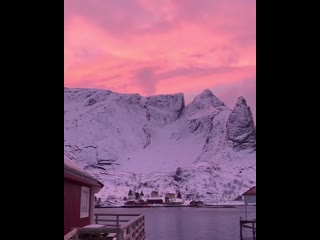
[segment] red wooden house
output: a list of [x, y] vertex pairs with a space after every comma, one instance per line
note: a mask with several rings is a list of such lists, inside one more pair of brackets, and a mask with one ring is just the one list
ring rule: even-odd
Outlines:
[[66, 157], [64, 157], [64, 234], [70, 232], [73, 228], [78, 227], [82, 227], [93, 223], [94, 198], [94, 194], [98, 192], [103, 186], [103, 184], [82, 169], [69, 159]]

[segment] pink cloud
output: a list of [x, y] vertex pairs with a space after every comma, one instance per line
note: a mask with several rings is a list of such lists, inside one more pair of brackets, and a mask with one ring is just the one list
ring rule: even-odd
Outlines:
[[225, 102], [226, 105], [232, 109], [235, 105], [239, 96], [244, 96], [246, 99], [248, 105], [250, 106], [254, 121], [256, 124], [256, 81], [253, 77], [253, 79], [244, 79], [240, 81], [233, 85], [225, 86], [221, 89], [218, 89], [217, 93], [216, 95]]
[[[249, 87], [256, 75], [256, 46], [255, 35], [256, 23], [255, 0], [233, 0], [227, 1], [195, 0], [65, 0], [64, 46], [65, 56], [65, 86], [72, 87], [104, 88], [119, 92], [138, 93], [145, 95], [179, 92], [184, 92], [187, 99], [206, 88], [215, 89], [228, 89], [229, 95], [220, 91], [221, 97], [227, 104], [233, 102], [236, 94], [252, 99], [255, 94], [255, 88]], [[252, 100], [247, 102], [254, 108]]]

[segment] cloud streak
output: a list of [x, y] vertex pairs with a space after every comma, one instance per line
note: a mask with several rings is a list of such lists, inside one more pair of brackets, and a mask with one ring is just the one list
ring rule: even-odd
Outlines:
[[255, 93], [252, 83], [256, 78], [256, 10], [256, 4], [254, 0], [232, 0], [226, 1], [200, 0], [65, 0], [64, 45], [64, 70], [65, 86], [74, 87], [102, 88], [125, 93], [138, 93], [145, 95], [180, 92], [185, 92], [187, 102], [191, 100], [195, 93], [199, 93], [205, 88], [209, 88], [215, 93], [221, 89], [233, 89], [231, 95], [221, 93], [221, 99], [227, 103], [234, 102], [234, 95], [238, 94], [248, 98], [248, 102], [255, 113], [255, 101], [252, 97]]

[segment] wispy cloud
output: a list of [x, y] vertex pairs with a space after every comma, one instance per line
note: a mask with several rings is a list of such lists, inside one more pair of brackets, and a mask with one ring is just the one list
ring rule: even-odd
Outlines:
[[[234, 95], [238, 94], [250, 99], [255, 95], [255, 88], [250, 86], [256, 77], [256, 4], [255, 0], [182, 0], [65, 0], [65, 31], [64, 45], [65, 57], [65, 85], [69, 87], [81, 87], [104, 88], [121, 92], [133, 92], [145, 95], [179, 92], [184, 92], [188, 101], [195, 93], [201, 92], [204, 88], [217, 89], [229, 89], [229, 94], [222, 94], [221, 98], [227, 103], [234, 101]], [[255, 103], [248, 99], [250, 106], [255, 109]]]

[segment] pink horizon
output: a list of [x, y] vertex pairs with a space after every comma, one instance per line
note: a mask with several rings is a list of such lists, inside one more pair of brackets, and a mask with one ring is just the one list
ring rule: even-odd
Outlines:
[[138, 93], [144, 96], [163, 94], [184, 93], [187, 104], [205, 89], [209, 89], [229, 107], [233, 108], [238, 98], [242, 96], [246, 99], [255, 119], [256, 111], [256, 0], [232, 0], [228, 1], [196, 0], [95, 0], [64, 0], [64, 79], [66, 87], [106, 89], [122, 93]]

